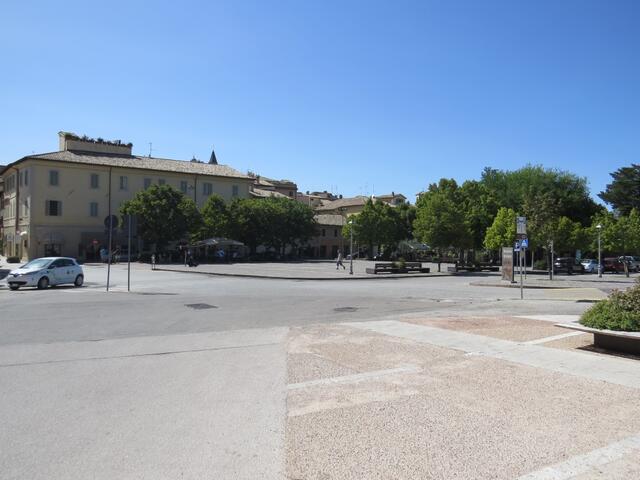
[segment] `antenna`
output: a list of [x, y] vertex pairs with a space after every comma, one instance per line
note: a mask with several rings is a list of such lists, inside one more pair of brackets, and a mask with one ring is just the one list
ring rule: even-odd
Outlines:
[[151, 157], [152, 153], [152, 142], [149, 142], [149, 155], [147, 156]]

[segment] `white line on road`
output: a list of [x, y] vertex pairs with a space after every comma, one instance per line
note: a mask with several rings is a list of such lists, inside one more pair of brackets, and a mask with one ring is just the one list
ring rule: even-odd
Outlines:
[[638, 434], [587, 453], [573, 457], [567, 460], [531, 473], [522, 476], [517, 480], [568, 480], [582, 474], [589, 472], [593, 469], [623, 458], [628, 455], [637, 458], [638, 453], [634, 452], [640, 450], [640, 434]]
[[321, 385], [346, 384], [351, 383], [356, 383], [360, 381], [389, 375], [405, 373], [417, 373], [421, 371], [420, 367], [413, 365], [407, 365], [397, 368], [373, 371], [350, 375], [320, 379], [291, 384], [287, 386], [287, 390], [292, 390], [304, 388]]
[[521, 343], [525, 344], [534, 345], [547, 343], [553, 341], [580, 335], [584, 334], [586, 332], [572, 332], [546, 337], [524, 342]]

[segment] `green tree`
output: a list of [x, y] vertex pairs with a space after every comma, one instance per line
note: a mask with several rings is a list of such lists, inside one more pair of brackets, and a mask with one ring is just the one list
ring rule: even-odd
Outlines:
[[254, 254], [260, 244], [274, 249], [283, 254], [287, 246], [295, 247], [313, 236], [316, 228], [313, 210], [301, 203], [287, 198], [270, 197], [263, 199], [236, 199], [228, 208], [228, 232], [234, 239], [243, 241]]
[[491, 226], [487, 229], [484, 241], [484, 245], [488, 250], [499, 250], [503, 247], [513, 246], [516, 238], [516, 219], [517, 215], [515, 211], [509, 208], [504, 207], [499, 209], [495, 218]]
[[208, 198], [203, 207], [201, 212], [202, 218], [202, 228], [200, 229], [199, 236], [202, 239], [217, 237], [226, 237], [229, 233], [229, 212], [223, 198], [217, 194], [213, 194]]
[[600, 192], [599, 197], [604, 201], [609, 204], [621, 215], [628, 215], [632, 209], [640, 209], [640, 165], [633, 164], [629, 167], [623, 167], [610, 174], [613, 179], [612, 183], [608, 184], [603, 192]]
[[445, 249], [452, 247], [460, 249], [472, 247], [469, 229], [466, 222], [465, 213], [461, 207], [462, 201], [457, 183], [452, 179], [441, 179], [438, 184], [431, 184], [426, 192], [422, 193], [419, 197], [416, 206], [417, 210], [414, 225], [414, 233], [417, 239], [436, 249], [442, 254]]
[[153, 185], [149, 189], [140, 191], [132, 199], [125, 202], [120, 210], [123, 215], [133, 215], [137, 217], [139, 233], [145, 241], [155, 245], [156, 250], [162, 250], [169, 242], [187, 238], [189, 234], [197, 232], [201, 226], [201, 219], [200, 214], [193, 200], [185, 196], [180, 192], [167, 185]]
[[491, 192], [483, 183], [476, 181], [466, 181], [460, 188], [461, 205], [465, 216], [465, 222], [469, 231], [471, 248], [480, 249], [483, 247], [487, 231], [492, 224], [497, 213], [498, 209], [495, 199]]

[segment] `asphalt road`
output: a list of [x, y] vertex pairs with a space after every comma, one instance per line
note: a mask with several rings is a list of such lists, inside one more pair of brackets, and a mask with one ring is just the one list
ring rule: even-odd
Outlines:
[[[405, 428], [418, 411], [402, 400], [408, 394], [415, 402], [421, 398], [417, 387], [400, 394], [396, 383], [378, 392], [360, 391], [372, 387], [358, 376], [403, 372], [410, 382], [424, 382], [424, 373], [437, 357], [460, 365], [470, 364], [465, 354], [440, 347], [416, 346], [410, 339], [381, 342], [377, 333], [359, 338], [356, 329], [332, 326], [394, 318], [543, 315], [578, 315], [590, 304], [578, 301], [602, 292], [587, 288], [562, 291], [528, 290], [524, 302], [518, 289], [469, 285], [481, 277], [448, 277], [339, 281], [304, 281], [217, 277], [148, 270], [148, 266], [133, 266], [131, 293], [127, 292], [126, 266], [113, 266], [110, 292], [105, 289], [106, 267], [85, 265], [86, 287], [57, 287], [45, 291], [0, 289], [0, 478], [31, 479], [318, 478], [362, 478], [347, 468], [351, 459], [368, 463], [368, 470], [393, 475], [392, 462], [383, 468], [366, 460], [380, 426], [372, 426], [369, 435], [357, 429], [365, 425], [357, 415], [387, 399], [402, 412]], [[322, 387], [322, 395], [339, 395], [322, 383], [327, 376], [357, 383], [341, 397], [323, 404], [313, 389]], [[317, 441], [340, 427], [345, 451], [363, 447], [340, 461], [339, 451], [324, 451]], [[439, 451], [437, 478], [452, 478], [456, 462]], [[505, 457], [503, 466], [494, 466], [499, 479], [519, 469], [517, 459]], [[403, 449], [401, 437], [418, 434], [410, 430], [385, 437], [389, 448]], [[526, 468], [531, 470], [557, 458], [542, 447], [542, 454]], [[406, 361], [389, 353], [404, 341]], [[489, 371], [497, 378], [506, 378], [495, 359]], [[343, 401], [366, 409], [341, 409]], [[300, 342], [310, 344], [309, 351], [295, 351]], [[413, 478], [428, 478], [417, 466]], [[465, 406], [446, 415], [463, 416]], [[497, 446], [489, 432], [483, 441]], [[396, 422], [393, 418], [378, 417], [380, 422]], [[595, 440], [580, 447], [586, 449], [598, 444]], [[479, 376], [473, 369], [459, 375]], [[287, 388], [295, 388], [296, 395], [287, 394]], [[446, 390], [455, 395], [456, 384]], [[488, 468], [479, 457], [479, 468]]]
[[150, 270], [147, 266], [134, 265], [132, 272], [132, 293], [126, 293], [127, 275], [125, 264], [112, 267], [110, 292], [106, 292], [106, 266], [85, 266], [86, 286], [80, 289], [63, 286], [43, 291], [25, 288], [13, 293], [4, 288], [0, 292], [0, 344], [76, 341], [93, 341], [115, 338], [168, 335], [282, 326], [296, 326], [319, 323], [366, 320], [413, 312], [446, 313], [450, 315], [481, 310], [497, 313], [581, 313], [588, 305], [553, 299], [543, 290], [526, 290], [526, 300], [521, 301], [518, 289], [469, 286], [472, 282], [490, 277], [485, 275], [458, 277], [410, 278], [345, 281], [272, 280], [208, 276]]

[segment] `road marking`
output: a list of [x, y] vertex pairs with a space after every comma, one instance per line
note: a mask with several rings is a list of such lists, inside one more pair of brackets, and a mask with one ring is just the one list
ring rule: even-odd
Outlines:
[[542, 338], [524, 342], [520, 343], [532, 345], [542, 344], [562, 339], [581, 335], [586, 332], [569, 332], [571, 333], [566, 333]]
[[484, 336], [391, 320], [384, 321], [346, 322], [341, 324], [354, 328], [412, 340], [418, 342], [461, 351], [469, 354], [494, 358], [565, 374], [624, 386], [640, 390], [640, 366], [636, 361], [627, 359], [567, 350], [554, 349], [538, 345], [533, 345], [498, 339], [489, 338]]
[[413, 365], [405, 365], [397, 368], [373, 371], [356, 374], [314, 380], [287, 385], [287, 390], [293, 390], [322, 385], [346, 384], [359, 382], [365, 380], [391, 375], [405, 373], [417, 373], [421, 371], [420, 367]]
[[573, 457], [564, 462], [559, 463], [525, 475], [518, 478], [518, 480], [568, 480], [589, 472], [594, 469], [623, 458], [628, 455], [632, 455], [637, 459], [635, 451], [640, 450], [640, 434], [638, 434], [587, 453]]

